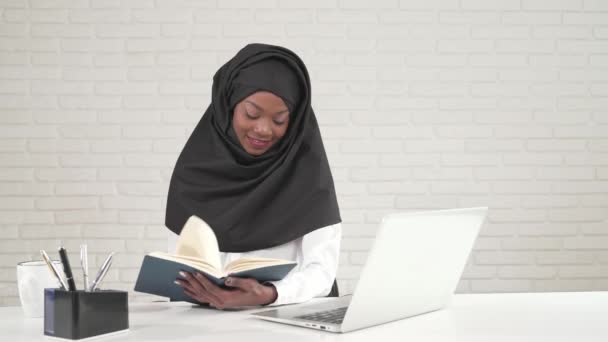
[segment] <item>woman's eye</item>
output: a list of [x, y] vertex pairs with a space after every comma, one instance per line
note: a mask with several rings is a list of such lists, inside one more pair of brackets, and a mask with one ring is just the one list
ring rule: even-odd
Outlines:
[[[249, 119], [253, 120], [258, 119], [258, 117], [250, 115], [248, 112], [245, 112], [246, 117]], [[285, 124], [285, 121], [279, 121], [273, 120], [273, 122], [277, 125], [281, 125]]]

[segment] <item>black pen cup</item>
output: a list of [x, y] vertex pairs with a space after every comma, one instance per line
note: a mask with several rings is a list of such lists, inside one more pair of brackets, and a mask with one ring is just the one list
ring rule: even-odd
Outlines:
[[118, 333], [129, 330], [128, 309], [128, 293], [124, 291], [110, 290], [98, 290], [90, 292], [80, 290], [71, 291], [55, 288], [46, 288], [44, 294], [44, 335], [60, 338], [75, 340], [101, 335]]

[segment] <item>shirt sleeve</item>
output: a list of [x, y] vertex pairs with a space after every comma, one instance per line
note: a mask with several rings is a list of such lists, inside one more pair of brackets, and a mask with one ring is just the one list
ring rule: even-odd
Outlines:
[[274, 285], [278, 294], [277, 298], [274, 303], [267, 304], [270, 306], [304, 302], [313, 298], [326, 296], [330, 292], [336, 276], [338, 266], [340, 250], [341, 228], [341, 223], [336, 224], [320, 228], [303, 236], [298, 242], [298, 264], [286, 277], [279, 281], [267, 282]]

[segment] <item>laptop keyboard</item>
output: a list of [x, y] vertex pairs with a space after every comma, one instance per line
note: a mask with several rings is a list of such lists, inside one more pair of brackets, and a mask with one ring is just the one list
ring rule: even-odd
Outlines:
[[308, 314], [297, 316], [295, 318], [321, 322], [336, 324], [341, 324], [343, 321], [347, 308], [348, 307], [342, 307], [340, 308]]

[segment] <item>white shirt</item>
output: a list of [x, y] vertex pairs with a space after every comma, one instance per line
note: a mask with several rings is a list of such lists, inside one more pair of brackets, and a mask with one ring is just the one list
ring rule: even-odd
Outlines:
[[327, 227], [320, 228], [290, 242], [271, 248], [241, 253], [220, 252], [222, 266], [236, 259], [247, 257], [259, 257], [276, 258], [296, 261], [297, 265], [282, 280], [271, 282], [276, 288], [278, 295], [277, 299], [269, 305], [279, 305], [304, 302], [313, 298], [326, 296], [330, 292], [336, 276], [339, 261], [341, 230], [341, 222]]

